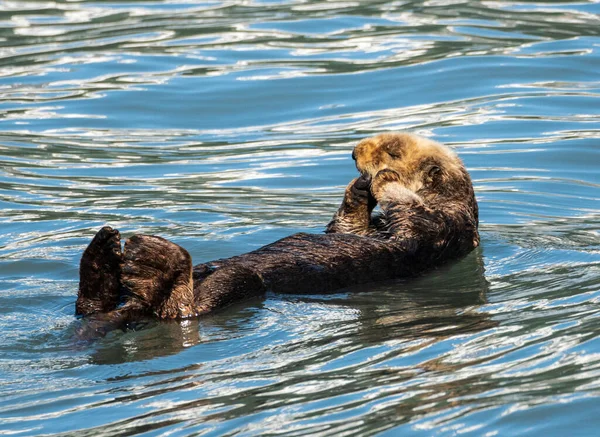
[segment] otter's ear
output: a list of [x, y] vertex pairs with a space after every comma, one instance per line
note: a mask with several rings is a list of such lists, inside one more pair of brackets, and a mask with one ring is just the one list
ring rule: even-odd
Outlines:
[[439, 166], [435, 165], [434, 165], [430, 167], [428, 171], [428, 177], [432, 178], [436, 177], [441, 173], [441, 169]]
[[425, 179], [427, 183], [434, 184], [438, 183], [443, 174], [442, 168], [438, 165], [437, 164], [433, 164], [425, 169]]

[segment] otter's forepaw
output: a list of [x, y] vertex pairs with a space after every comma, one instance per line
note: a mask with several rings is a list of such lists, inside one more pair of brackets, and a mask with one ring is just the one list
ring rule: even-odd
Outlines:
[[136, 235], [126, 241], [123, 259], [121, 280], [125, 293], [129, 295], [127, 305], [139, 305], [161, 318], [185, 318], [195, 315], [192, 276], [192, 261], [188, 251], [175, 244], [158, 236]]
[[76, 306], [76, 315], [88, 315], [94, 313], [111, 311], [118, 305], [120, 289], [120, 265], [122, 257], [121, 244], [119, 231], [107, 226], [97, 232], [92, 241], [83, 253], [80, 264], [80, 279], [78, 295]]
[[326, 233], [350, 233], [359, 235], [363, 235], [369, 232], [370, 216], [371, 212], [377, 203], [371, 194], [369, 188], [371, 183], [369, 175], [363, 175], [352, 180], [346, 188], [343, 202], [326, 229]]
[[403, 185], [401, 175], [392, 169], [383, 169], [376, 174], [371, 185], [371, 190], [372, 194], [383, 207], [390, 202], [394, 202], [411, 203], [415, 201], [419, 202], [420, 200], [418, 195]]
[[352, 199], [354, 204], [367, 205], [369, 213], [374, 209], [377, 204], [377, 201], [371, 193], [370, 188], [372, 182], [370, 174], [363, 174], [351, 182], [346, 192], [346, 199]]
[[371, 178], [368, 174], [364, 174], [359, 177], [354, 179], [350, 184], [351, 192], [357, 197], [366, 198], [369, 194], [369, 187], [371, 183]]
[[361, 176], [352, 180], [345, 189], [344, 203], [349, 206], [358, 207], [356, 206], [367, 204], [370, 194], [369, 188], [371, 181], [370, 176], [366, 175], [361, 175]]

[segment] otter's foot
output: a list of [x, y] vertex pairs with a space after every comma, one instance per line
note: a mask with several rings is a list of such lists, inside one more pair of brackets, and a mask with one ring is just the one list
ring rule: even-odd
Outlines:
[[76, 314], [85, 316], [99, 312], [107, 312], [115, 309], [119, 302], [120, 282], [120, 264], [122, 256], [119, 231], [107, 226], [99, 230], [83, 254], [80, 264], [80, 279], [76, 309]]
[[159, 317], [169, 319], [190, 317], [195, 315], [192, 275], [192, 262], [189, 253], [179, 246], [161, 237], [142, 235], [134, 235], [126, 241], [124, 250], [121, 280], [125, 293], [129, 295], [125, 307], [131, 308], [136, 307], [144, 308], [147, 312], [155, 314]]
[[369, 175], [362, 175], [358, 178], [356, 178], [347, 186], [342, 204], [332, 220], [328, 225], [326, 231], [328, 233], [350, 233], [360, 235], [367, 235], [369, 232], [371, 213], [377, 203], [375, 199], [371, 194], [369, 188], [371, 181]]

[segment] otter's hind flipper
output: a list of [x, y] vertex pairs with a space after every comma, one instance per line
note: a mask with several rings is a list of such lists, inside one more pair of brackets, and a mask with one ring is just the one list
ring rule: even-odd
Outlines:
[[80, 279], [76, 309], [76, 314], [85, 316], [100, 312], [107, 312], [115, 309], [119, 302], [120, 284], [120, 266], [122, 255], [119, 231], [107, 226], [99, 230], [83, 254], [80, 264]]
[[126, 241], [124, 250], [121, 280], [125, 293], [129, 295], [125, 304], [126, 308], [143, 308], [161, 318], [169, 319], [190, 317], [195, 315], [192, 277], [192, 261], [188, 252], [179, 246], [161, 237], [144, 235], [134, 235]]

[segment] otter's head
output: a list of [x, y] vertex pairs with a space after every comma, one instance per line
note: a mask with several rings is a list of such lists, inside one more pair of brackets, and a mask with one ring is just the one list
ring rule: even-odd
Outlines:
[[400, 182], [403, 187], [420, 198], [427, 207], [434, 209], [442, 209], [451, 205], [461, 204], [467, 208], [477, 223], [478, 217], [478, 210], [470, 177], [462, 162], [452, 150], [434, 141], [410, 133], [386, 133], [362, 140], [354, 149], [352, 156], [360, 173], [374, 179], [378, 172], [385, 169], [394, 170], [400, 177]]

